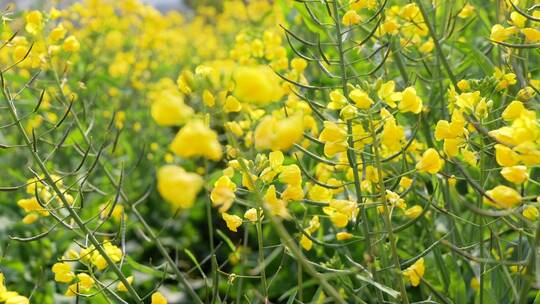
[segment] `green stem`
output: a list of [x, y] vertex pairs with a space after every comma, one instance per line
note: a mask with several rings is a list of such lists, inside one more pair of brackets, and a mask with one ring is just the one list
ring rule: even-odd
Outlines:
[[33, 160], [37, 163], [45, 178], [55, 193], [60, 199], [64, 208], [66, 209], [77, 225], [82, 230], [84, 234], [88, 236], [89, 241], [106, 261], [118, 278], [125, 286], [129, 294], [134, 298], [137, 303], [143, 303], [141, 298], [131, 284], [129, 283], [119, 267], [111, 258], [107, 253], [101, 244], [96, 238], [92, 231], [87, 227], [83, 221], [71, 206], [65, 197], [63, 191], [60, 190], [43, 162], [35, 150], [34, 152], [32, 143], [20, 121], [15, 107], [13, 103], [8, 97], [3, 87], [2, 89], [4, 97], [8, 105], [9, 111], [19, 131], [22, 135], [27, 148], [30, 152]]
[[383, 203], [383, 216], [386, 230], [388, 234], [394, 267], [396, 271], [396, 277], [400, 289], [401, 299], [403, 303], [408, 304], [409, 302], [404, 281], [401, 272], [400, 260], [398, 255], [396, 241], [392, 226], [389, 210], [389, 206], [386, 197], [386, 190], [383, 179], [382, 162], [381, 164], [380, 156], [379, 145], [373, 124], [373, 121], [370, 112], [369, 119], [370, 129], [373, 140], [372, 147], [378, 174], [378, 179], [380, 198]]

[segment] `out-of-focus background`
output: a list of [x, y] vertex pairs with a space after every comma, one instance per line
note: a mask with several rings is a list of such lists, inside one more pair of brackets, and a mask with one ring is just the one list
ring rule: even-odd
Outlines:
[[[197, 6], [202, 5], [212, 4], [216, 5], [224, 0], [142, 0], [143, 3], [151, 4], [152, 5], [161, 11], [178, 10], [185, 11]], [[24, 9], [42, 6], [45, 5], [49, 6], [52, 4], [56, 4], [60, 6], [66, 5], [78, 1], [76, 0], [55, 1], [53, 0], [0, 0], [0, 7], [5, 7], [11, 3], [15, 4], [18, 9]]]

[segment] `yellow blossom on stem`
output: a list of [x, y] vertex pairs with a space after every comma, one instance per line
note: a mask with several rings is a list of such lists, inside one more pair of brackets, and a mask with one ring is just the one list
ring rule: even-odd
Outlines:
[[211, 200], [214, 206], [220, 206], [219, 212], [225, 212], [231, 207], [233, 202], [236, 197], [235, 193], [236, 189], [236, 184], [226, 175], [222, 176], [214, 183], [214, 187], [210, 195]]
[[336, 239], [340, 241], [342, 241], [347, 240], [352, 238], [354, 236], [350, 233], [346, 232], [338, 232], [336, 235]]
[[423, 211], [423, 210], [422, 206], [418, 205], [414, 205], [414, 206], [409, 208], [405, 210], [405, 216], [411, 219], [417, 218]]
[[501, 170], [501, 175], [507, 180], [511, 182], [516, 184], [520, 184], [526, 181], [527, 181], [528, 177], [527, 167], [526, 166], [518, 165], [519, 166], [505, 167]]
[[524, 217], [532, 221], [536, 220], [538, 218], [539, 214], [537, 207], [530, 205], [528, 205], [523, 209], [522, 214]]
[[403, 275], [408, 278], [409, 282], [410, 281], [411, 285], [415, 287], [419, 285], [421, 280], [424, 275], [425, 269], [424, 262], [424, 258], [420, 258], [412, 265], [403, 271]]
[[423, 104], [421, 98], [417, 96], [415, 88], [411, 87], [407, 87], [402, 93], [401, 100], [398, 106], [398, 109], [402, 112], [411, 112], [415, 114], [417, 114], [421, 112]]
[[254, 137], [255, 135], [255, 147], [259, 150], [271, 149], [275, 151], [280, 150], [284, 151], [289, 149], [295, 143], [302, 138], [304, 130], [304, 124], [303, 117], [297, 114], [286, 118], [278, 120], [276, 117], [268, 115], [263, 118], [255, 130]]
[[222, 215], [223, 220], [225, 221], [228, 229], [234, 232], [237, 232], [237, 228], [242, 225], [242, 220], [239, 216], [235, 215], [231, 215], [225, 212], [223, 212]]
[[342, 19], [342, 23], [347, 26], [350, 26], [355, 25], [361, 22], [361, 18], [355, 10], [349, 10], [343, 15]]
[[[126, 286], [125, 286], [123, 282], [119, 282], [117, 285], [116, 290], [120, 292], [126, 292], [128, 291]], [[130, 276], [126, 278], [127, 282], [131, 285], [133, 283], [134, 277], [132, 276]]]
[[88, 292], [93, 287], [94, 283], [94, 281], [88, 274], [84, 273], [79, 273], [76, 278], [77, 282], [69, 286], [68, 289], [65, 294], [67, 297], [74, 296], [80, 294], [84, 294]]
[[55, 281], [65, 283], [69, 283], [75, 278], [75, 274], [71, 271], [71, 267], [68, 263], [64, 262], [60, 263], [55, 263], [52, 268], [52, 270], [55, 275]]
[[76, 37], [72, 35], [65, 39], [65, 40], [62, 46], [63, 49], [67, 52], [72, 52], [70, 53], [78, 52], [80, 48], [80, 44]]
[[493, 201], [486, 197], [484, 197], [484, 203], [499, 208], [510, 208], [514, 207], [520, 203], [522, 199], [521, 195], [515, 190], [509, 187], [502, 185], [500, 185], [490, 190], [486, 191], [486, 195], [492, 199]]
[[265, 66], [247, 67], [239, 67], [234, 73], [234, 79], [236, 86], [234, 92], [235, 96], [237, 97], [242, 101], [262, 105], [277, 101], [283, 96], [283, 90], [279, 83], [279, 79], [275, 74], [270, 67]]
[[159, 292], [156, 292], [152, 294], [151, 299], [151, 304], [166, 304], [168, 303], [166, 298]]
[[422, 157], [418, 163], [417, 162], [416, 169], [420, 172], [425, 172], [435, 174], [441, 170], [444, 164], [444, 160], [442, 160], [436, 150], [432, 148], [430, 148], [423, 153]]

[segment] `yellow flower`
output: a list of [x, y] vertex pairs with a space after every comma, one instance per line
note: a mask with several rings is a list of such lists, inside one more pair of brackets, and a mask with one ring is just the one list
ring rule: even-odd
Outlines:
[[373, 100], [370, 98], [368, 94], [359, 89], [353, 89], [349, 94], [349, 98], [354, 102], [355, 102], [356, 106], [361, 109], [367, 109], [373, 104]]
[[68, 52], [75, 52], [79, 51], [80, 47], [80, 43], [79, 42], [75, 36], [72, 35], [65, 39], [65, 40], [62, 46], [65, 51]]
[[212, 191], [210, 196], [213, 206], [220, 206], [219, 212], [226, 212], [232, 205], [236, 196], [235, 193], [236, 189], [236, 185], [229, 177], [224, 175], [219, 178], [214, 184], [214, 187]]
[[270, 210], [271, 214], [274, 215], [287, 219], [291, 217], [287, 209], [287, 203], [285, 200], [277, 198], [275, 186], [271, 185], [272, 186], [269, 186], [264, 196], [264, 200]]
[[473, 277], [470, 282], [470, 284], [471, 288], [475, 291], [478, 291], [480, 287], [480, 283], [478, 279], [475, 277]]
[[504, 120], [508, 121], [512, 121], [520, 117], [525, 110], [525, 108], [522, 102], [517, 100], [514, 100], [506, 107], [501, 116]]
[[184, 124], [188, 118], [192, 116], [194, 112], [192, 108], [185, 104], [182, 97], [178, 91], [178, 94], [174, 94], [170, 92], [164, 92], [158, 96], [160, 97], [154, 100], [151, 106], [151, 115], [158, 125], [165, 126], [178, 126]]
[[329, 189], [325, 187], [323, 187], [319, 185], [314, 185], [310, 187], [308, 194], [309, 199], [316, 201], [323, 202], [332, 199], [333, 195], [333, 192]]
[[342, 23], [347, 26], [350, 26], [355, 25], [361, 22], [361, 18], [355, 10], [349, 10], [343, 15], [342, 19]]
[[539, 215], [539, 211], [538, 210], [535, 206], [529, 205], [523, 209], [522, 214], [524, 217], [532, 221], [536, 220], [537, 219]]
[[36, 10], [29, 12], [26, 16], [26, 23], [25, 30], [29, 33], [33, 35], [35, 35], [41, 31], [43, 27], [43, 16], [41, 12]]
[[503, 42], [508, 39], [513, 32], [512, 30], [505, 28], [501, 25], [500, 24], [496, 24], [492, 26], [491, 30], [490, 39], [495, 42]]
[[239, 216], [233, 215], [231, 215], [225, 212], [223, 212], [222, 215], [223, 220], [225, 221], [228, 228], [229, 229], [234, 232], [237, 232], [237, 228], [242, 225], [242, 220]]
[[279, 83], [279, 79], [271, 69], [270, 67], [264, 66], [260, 66], [256, 67], [239, 67], [234, 73], [234, 78], [236, 85], [234, 92], [235, 96], [245, 102], [249, 102], [262, 105], [277, 101], [283, 96], [283, 89]]
[[328, 109], [335, 110], [339, 110], [343, 108], [348, 103], [346, 98], [342, 93], [340, 90], [334, 90], [329, 93], [330, 101], [327, 106]]
[[387, 33], [391, 35], [396, 35], [398, 32], [399, 34], [400, 24], [395, 21], [397, 20], [390, 19], [383, 23], [381, 27], [381, 34], [385, 34]]
[[264, 117], [255, 130], [254, 137], [255, 135], [255, 147], [259, 150], [270, 149], [275, 151], [278, 150], [286, 150], [303, 137], [304, 127], [304, 121], [302, 115], [295, 114], [295, 115], [279, 120], [275, 117], [269, 115]]
[[156, 292], [152, 294], [151, 299], [151, 304], [166, 304], [168, 303], [166, 298], [159, 292]]
[[195, 173], [187, 172], [181, 167], [173, 165], [167, 165], [160, 168], [157, 175], [157, 187], [161, 196], [175, 208], [190, 208], [193, 204], [197, 196], [203, 185], [203, 178], [199, 175]]
[[522, 28], [524, 27], [527, 20], [527, 18], [519, 13], [515, 11], [510, 14], [510, 19], [512, 24], [520, 28]]
[[238, 100], [237, 98], [231, 95], [228, 95], [225, 101], [224, 108], [225, 112], [229, 113], [230, 112], [237, 112], [241, 111], [242, 107], [242, 105]]
[[486, 195], [494, 200], [494, 202], [484, 196], [484, 203], [499, 208], [511, 208], [515, 206], [521, 202], [522, 198], [520, 194], [515, 190], [509, 187], [502, 185], [500, 185], [490, 190], [486, 191]]
[[511, 182], [516, 184], [520, 184], [526, 181], [527, 181], [528, 177], [529, 177], [526, 166], [518, 165], [520, 166], [504, 167], [501, 171], [501, 175], [507, 180]]
[[302, 72], [306, 68], [308, 64], [306, 60], [302, 58], [295, 58], [291, 60], [291, 67], [298, 72]]
[[525, 35], [525, 36], [526, 41], [528, 42], [535, 43], [540, 41], [540, 31], [534, 28], [525, 28], [520, 31]]
[[457, 84], [457, 87], [462, 91], [466, 91], [470, 89], [470, 85], [468, 81], [464, 79], [460, 80]]
[[333, 222], [336, 227], [341, 228], [347, 226], [348, 222], [354, 217], [357, 210], [356, 203], [346, 200], [331, 200], [328, 207], [323, 207], [323, 212], [329, 216], [331, 221]]
[[398, 152], [402, 146], [402, 142], [405, 138], [405, 133], [403, 127], [399, 126], [394, 118], [388, 118], [384, 124], [381, 139], [382, 144], [387, 148], [389, 152]]
[[495, 154], [497, 163], [501, 166], [508, 167], [516, 165], [518, 162], [519, 155], [507, 146], [500, 144], [495, 144]]
[[400, 184], [400, 189], [403, 190], [407, 189], [411, 186], [413, 181], [412, 179], [405, 176], [404, 176], [400, 179], [399, 186]]
[[35, 213], [29, 213], [31, 214], [27, 214], [22, 220], [23, 223], [29, 225], [33, 223], [39, 219], [39, 215]]
[[423, 210], [422, 206], [418, 205], [414, 205], [414, 206], [405, 210], [405, 216], [411, 219], [417, 218], [423, 211]]
[[5, 304], [29, 304], [30, 302], [28, 298], [27, 297], [16, 294], [7, 299], [5, 302]]
[[303, 233], [300, 240], [300, 244], [304, 250], [309, 251], [313, 248], [312, 247], [313, 243], [311, 239], [310, 239], [304, 234]]
[[280, 182], [290, 185], [300, 185], [302, 182], [302, 177], [300, 168], [297, 165], [293, 164], [292, 165], [282, 166], [281, 169], [281, 173], [279, 174], [279, 178]]
[[71, 267], [68, 263], [64, 262], [60, 263], [55, 263], [52, 268], [52, 270], [55, 275], [55, 281], [64, 283], [68, 283], [72, 281], [75, 277], [75, 274], [71, 271]]
[[60, 24], [52, 30], [49, 36], [49, 37], [51, 40], [51, 41], [55, 42], [63, 38], [64, 38], [65, 35], [67, 31], [63, 26], [64, 25]]
[[298, 201], [304, 198], [304, 192], [302, 187], [300, 183], [296, 185], [288, 185], [286, 189], [282, 193], [281, 198], [286, 201]]
[[92, 288], [94, 284], [94, 280], [87, 274], [83, 273], [81, 273], [77, 275], [77, 282], [69, 286], [68, 289], [65, 294], [67, 296], [74, 296], [78, 294], [83, 294], [87, 292]]
[[257, 215], [257, 209], [255, 208], [249, 208], [244, 214], [244, 218], [252, 222], [256, 222], [258, 220]]
[[378, 97], [382, 100], [386, 102], [391, 108], [395, 108], [397, 106], [396, 103], [400, 98], [401, 97], [400, 93], [396, 93], [395, 90], [395, 82], [393, 81], [389, 81], [382, 84], [377, 93]]
[[336, 239], [340, 241], [348, 240], [349, 239], [353, 237], [354, 236], [350, 233], [346, 232], [338, 232], [336, 235]]
[[417, 114], [421, 112], [423, 104], [422, 105], [422, 100], [417, 96], [415, 88], [411, 87], [407, 87], [402, 93], [401, 101], [400, 102], [398, 106], [398, 108], [401, 112], [405, 113], [406, 112], [411, 112], [415, 114]]
[[[123, 282], [119, 282], [116, 287], [117, 291], [122, 292], [126, 292], [128, 291], [126, 286], [125, 286]], [[131, 285], [133, 283], [134, 277], [132, 276], [130, 276], [126, 278], [127, 282]]]
[[202, 98], [204, 103], [209, 107], [213, 107], [215, 104], [215, 99], [214, 95], [208, 90], [206, 88], [203, 92]]
[[458, 16], [460, 18], [465, 19], [473, 15], [475, 10], [475, 7], [469, 4], [466, 4], [459, 13]]
[[41, 215], [44, 216], [48, 216], [49, 212], [40, 205], [36, 197], [26, 199], [22, 199], [17, 202], [17, 205], [22, 208], [25, 212], [33, 212], [33, 211], [37, 212]]
[[433, 174], [435, 174], [441, 170], [444, 164], [444, 160], [442, 160], [436, 150], [432, 148], [430, 148], [423, 153], [422, 157], [418, 163], [417, 162], [416, 169], [420, 172], [427, 172]]
[[425, 54], [429, 53], [433, 50], [434, 46], [434, 43], [432, 39], [430, 39], [424, 43], [419, 47], [419, 51]]
[[354, 106], [349, 104], [349, 105], [346, 106], [342, 108], [342, 109], [340, 112], [340, 117], [345, 120], [349, 120], [355, 118], [358, 114], [357, 110]]
[[[123, 255], [122, 250], [118, 247], [114, 245], [113, 246], [110, 242], [106, 242], [105, 244], [104, 242], [103, 248], [108, 256], [110, 257], [112, 261], [116, 263], [121, 261]], [[108, 265], [108, 263], [102, 255], [96, 250], [94, 250], [91, 257], [91, 262], [100, 270], [101, 270], [105, 269]]]
[[322, 131], [319, 136], [319, 141], [325, 142], [324, 151], [325, 155], [332, 158], [335, 154], [346, 151], [347, 147], [347, 133], [344, 127], [333, 122], [329, 121], [324, 121], [324, 127]]
[[411, 283], [411, 285], [415, 287], [419, 285], [422, 277], [424, 276], [425, 268], [424, 263], [424, 259], [420, 258], [412, 265], [405, 270], [403, 271], [403, 275], [408, 278]]
[[179, 131], [171, 143], [170, 148], [176, 155], [185, 158], [200, 156], [216, 161], [222, 159], [222, 148], [219, 142], [217, 133], [207, 126], [200, 120], [194, 120], [189, 122], [183, 127]]

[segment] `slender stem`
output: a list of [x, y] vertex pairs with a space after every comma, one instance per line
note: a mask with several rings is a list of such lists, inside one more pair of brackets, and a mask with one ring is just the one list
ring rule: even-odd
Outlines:
[[422, 15], [425, 23], [428, 28], [429, 33], [431, 38], [432, 39], [437, 53], [440, 58], [443, 65], [452, 83], [457, 90], [460, 90], [457, 86], [457, 82], [456, 78], [451, 69], [450, 65], [445, 56], [443, 52], [442, 47], [437, 37], [433, 26], [429, 20], [428, 16], [420, 0], [413, 0], [417, 4]]
[[390, 215], [388, 202], [386, 198], [386, 190], [383, 179], [382, 164], [380, 158], [379, 144], [377, 140], [377, 137], [370, 113], [369, 121], [370, 129], [373, 139], [372, 147], [375, 158], [375, 164], [377, 168], [380, 198], [383, 203], [383, 216], [386, 230], [388, 234], [394, 267], [397, 273], [396, 277], [400, 289], [401, 299], [403, 303], [408, 304], [409, 302], [405, 285], [401, 271], [400, 261], [397, 250], [396, 240], [393, 231]]
[[268, 288], [267, 284], [265, 260], [264, 249], [262, 229], [262, 217], [259, 208], [255, 208], [257, 209], [257, 220], [256, 225], [257, 237], [259, 256], [259, 263], [261, 271], [261, 281], [263, 290], [263, 294], [265, 299], [265, 303], [268, 302]]
[[[132, 205], [128, 205], [140, 222], [141, 222], [146, 233], [157, 247], [159, 252], [165, 259], [169, 265], [175, 272], [176, 276], [180, 282], [186, 289], [192, 298], [196, 303], [202, 304], [202, 301], [193, 288], [179, 269], [177, 264], [172, 258], [165, 247], [161, 242], [150, 226], [146, 222], [143, 216]], [[97, 161], [99, 166], [103, 169], [107, 178], [113, 187], [118, 188], [121, 196], [125, 202], [130, 202], [129, 198], [107, 167], [98, 159]], [[95, 148], [92, 144], [76, 113], [72, 111], [72, 115], [76, 125], [85, 142], [90, 148], [93, 153], [97, 152]], [[60, 85], [60, 80], [55, 69], [52, 70], [55, 77], [55, 81], [60, 93], [60, 97], [65, 104], [67, 100]]]
[[137, 303], [143, 303], [141, 298], [122, 272], [122, 271], [107, 253], [101, 244], [96, 238], [92, 231], [87, 227], [83, 221], [71, 206], [65, 197], [63, 191], [60, 190], [45, 165], [36, 151], [34, 151], [32, 143], [20, 121], [13, 103], [8, 97], [3, 87], [2, 89], [4, 97], [8, 105], [9, 111], [19, 130], [27, 147], [30, 152], [33, 159], [38, 165], [44, 176], [46, 181], [48, 182], [55, 193], [60, 199], [62, 203], [79, 228], [87, 235], [89, 240], [111, 268], [118, 278], [124, 285], [130, 295], [134, 298]]
[[238, 158], [240, 167], [244, 174], [247, 174], [249, 183], [254, 186], [255, 201], [264, 212], [265, 216], [269, 218], [271, 224], [277, 233], [285, 247], [288, 248], [297, 261], [305, 270], [309, 274], [316, 280], [319, 282], [322, 287], [335, 302], [344, 304], [346, 303], [339, 293], [327, 280], [324, 275], [322, 275], [315, 269], [313, 265], [306, 261], [306, 259], [301, 250], [295, 242], [293, 237], [290, 235], [280, 219], [273, 215], [264, 202], [261, 191], [249, 173], [248, 167], [245, 162], [237, 141], [227, 130], [226, 135], [229, 143], [237, 150], [239, 154]]

